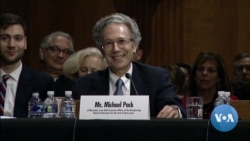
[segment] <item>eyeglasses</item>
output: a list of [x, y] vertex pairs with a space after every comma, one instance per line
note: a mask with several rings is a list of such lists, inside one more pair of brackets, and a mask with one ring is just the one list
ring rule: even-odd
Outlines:
[[120, 38], [115, 41], [109, 40], [104, 41], [102, 48], [106, 50], [108, 50], [115, 46], [115, 43], [118, 47], [122, 48], [126, 46], [132, 41], [134, 40], [130, 38]]
[[250, 65], [240, 65], [236, 67], [236, 70], [239, 72], [244, 71], [242, 70], [246, 69], [246, 71], [250, 72]]
[[64, 49], [64, 50], [59, 48], [56, 46], [51, 46], [46, 48], [46, 49], [52, 53], [60, 54], [59, 53], [61, 52], [65, 55], [69, 56], [73, 54], [75, 52], [69, 49]]

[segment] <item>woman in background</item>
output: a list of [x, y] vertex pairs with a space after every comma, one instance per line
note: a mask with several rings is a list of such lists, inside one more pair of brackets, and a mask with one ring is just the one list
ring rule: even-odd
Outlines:
[[68, 58], [68, 60], [64, 63], [63, 68], [63, 72], [65, 76], [73, 80], [73, 79], [77, 79], [77, 78], [91, 73], [96, 71], [101, 70], [107, 67], [107, 64], [101, 53], [99, 49], [95, 47], [89, 47], [78, 51]]
[[[214, 102], [218, 95], [217, 94], [218, 91], [231, 91], [230, 83], [227, 72], [225, 68], [225, 64], [223, 59], [217, 54], [210, 52], [201, 52], [197, 57], [192, 68], [193, 68], [191, 72], [190, 79], [190, 96], [198, 96], [203, 97], [203, 118], [205, 119], [209, 119], [210, 115], [214, 108]], [[236, 97], [231, 94], [231, 99], [237, 99], [237, 97]]]

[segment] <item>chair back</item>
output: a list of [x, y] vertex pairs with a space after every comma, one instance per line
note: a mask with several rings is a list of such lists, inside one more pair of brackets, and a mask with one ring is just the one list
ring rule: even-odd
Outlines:
[[250, 100], [231, 100], [230, 103], [230, 105], [234, 107], [236, 110], [238, 114], [240, 120], [241, 119], [250, 119]]

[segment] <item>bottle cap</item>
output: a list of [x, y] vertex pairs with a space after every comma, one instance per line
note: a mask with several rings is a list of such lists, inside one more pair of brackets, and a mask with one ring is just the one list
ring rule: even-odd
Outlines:
[[54, 95], [54, 91], [47, 91], [47, 95], [49, 96], [53, 96]]
[[230, 96], [230, 92], [225, 92], [225, 96], [229, 97]]
[[32, 96], [35, 97], [39, 96], [39, 93], [37, 92], [33, 92]]
[[72, 95], [72, 91], [65, 91], [65, 96], [71, 96]]
[[224, 95], [224, 91], [218, 91], [218, 96], [223, 96]]

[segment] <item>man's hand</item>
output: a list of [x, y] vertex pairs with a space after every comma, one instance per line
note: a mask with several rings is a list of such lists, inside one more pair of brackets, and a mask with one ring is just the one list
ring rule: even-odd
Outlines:
[[165, 106], [164, 106], [162, 110], [158, 113], [157, 118], [180, 118], [181, 117], [180, 114], [178, 107], [173, 105], [174, 106], [167, 105]]

